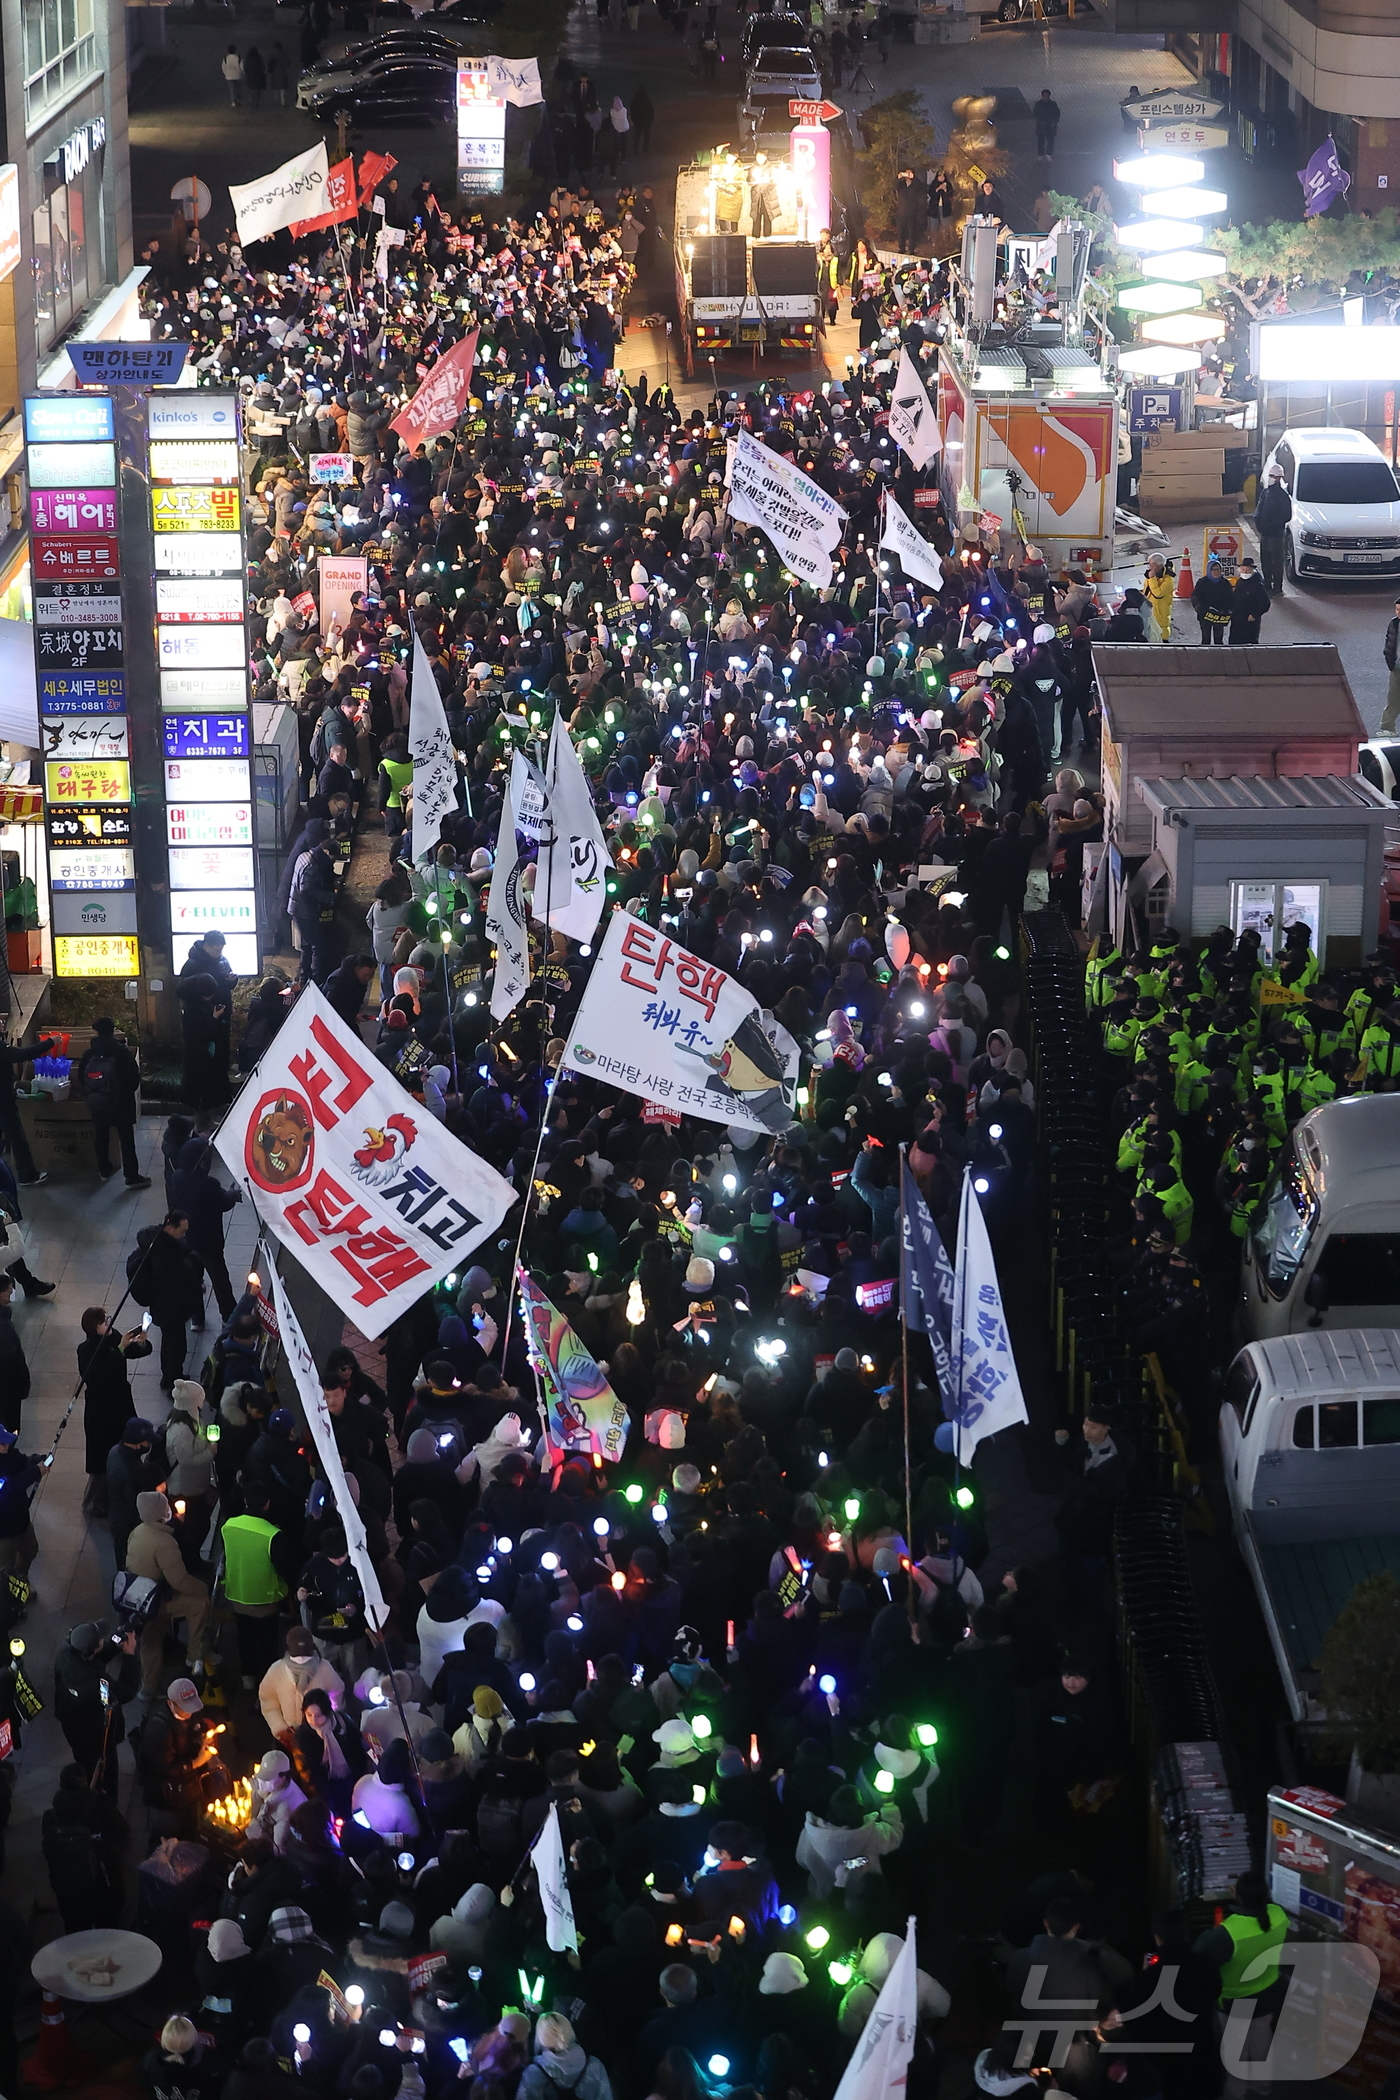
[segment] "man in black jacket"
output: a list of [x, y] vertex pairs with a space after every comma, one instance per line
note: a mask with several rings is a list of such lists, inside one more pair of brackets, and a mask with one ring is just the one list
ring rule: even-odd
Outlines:
[[1255, 644], [1259, 642], [1262, 617], [1271, 609], [1272, 599], [1251, 558], [1245, 557], [1241, 560], [1239, 575], [1234, 586], [1228, 639], [1231, 644]]
[[117, 1749], [126, 1734], [123, 1705], [139, 1691], [139, 1668], [136, 1661], [137, 1635], [133, 1628], [113, 1640], [98, 1622], [75, 1626], [56, 1654], [54, 1670], [54, 1712], [72, 1754], [96, 1790], [115, 1801], [118, 1786]]
[[1284, 590], [1285, 530], [1293, 515], [1292, 499], [1284, 483], [1282, 468], [1275, 464], [1269, 470], [1264, 489], [1259, 494], [1256, 505], [1255, 522], [1259, 535], [1262, 572], [1265, 588], [1275, 596]]
[[327, 976], [332, 964], [333, 931], [337, 890], [334, 865], [326, 845], [319, 845], [303, 856], [294, 874], [289, 901], [289, 913], [297, 932], [301, 958], [301, 982], [313, 980], [319, 984]]
[[22, 1404], [31, 1392], [31, 1375], [19, 1333], [14, 1326], [11, 1307], [14, 1283], [9, 1271], [0, 1271], [0, 1422], [18, 1434]]
[[177, 1157], [177, 1170], [171, 1185], [173, 1200], [189, 1213], [188, 1242], [209, 1275], [222, 1321], [231, 1319], [237, 1299], [229, 1277], [224, 1249], [224, 1218], [242, 1199], [242, 1189], [224, 1185], [212, 1172], [213, 1159], [212, 1138], [201, 1133], [188, 1141]]
[[47, 1180], [47, 1174], [37, 1170], [21, 1123], [15, 1092], [16, 1067], [27, 1063], [36, 1055], [45, 1055], [57, 1047], [53, 1040], [45, 1038], [32, 1045], [11, 1047], [0, 1044], [0, 1136], [8, 1141], [14, 1161], [15, 1176], [20, 1186], [34, 1186]]
[[176, 1378], [183, 1377], [187, 1350], [186, 1322], [191, 1319], [203, 1325], [203, 1263], [188, 1242], [190, 1219], [182, 1209], [171, 1209], [151, 1240], [140, 1273], [141, 1288], [161, 1336], [161, 1389], [169, 1395]]
[[135, 1121], [140, 1072], [137, 1060], [123, 1039], [118, 1039], [112, 1017], [100, 1016], [93, 1021], [93, 1040], [79, 1061], [78, 1076], [91, 1115], [97, 1170], [104, 1182], [115, 1171], [110, 1160], [110, 1141], [114, 1130], [118, 1137], [125, 1182], [129, 1189], [149, 1188], [152, 1182], [141, 1173], [135, 1145]]
[[1400, 653], [1400, 598], [1395, 604], [1395, 615], [1388, 624], [1382, 653], [1389, 673], [1386, 699], [1380, 725], [1381, 733], [1394, 733], [1400, 718], [1400, 669], [1397, 665], [1397, 657]]
[[138, 1522], [137, 1498], [161, 1485], [161, 1469], [151, 1459], [155, 1433], [153, 1426], [147, 1419], [133, 1416], [127, 1420], [120, 1440], [108, 1454], [106, 1469], [108, 1518], [118, 1569], [125, 1567], [127, 1541]]
[[1197, 581], [1192, 596], [1192, 604], [1198, 620], [1202, 646], [1224, 644], [1230, 622], [1233, 600], [1233, 588], [1220, 563], [1214, 560], [1209, 563], [1206, 573]]

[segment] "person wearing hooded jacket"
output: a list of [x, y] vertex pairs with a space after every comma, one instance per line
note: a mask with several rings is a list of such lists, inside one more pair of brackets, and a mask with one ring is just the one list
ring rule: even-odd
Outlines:
[[606, 2068], [599, 2058], [590, 2056], [577, 2041], [571, 2021], [561, 2013], [548, 2013], [537, 2023], [534, 2060], [522, 2071], [516, 2100], [563, 2100], [563, 2096], [571, 2096], [571, 2100], [613, 2100], [613, 2088]]

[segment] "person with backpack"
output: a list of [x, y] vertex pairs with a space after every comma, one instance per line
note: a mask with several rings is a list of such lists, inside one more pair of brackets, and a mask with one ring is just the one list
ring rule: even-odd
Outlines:
[[136, 1662], [137, 1634], [129, 1627], [118, 1636], [109, 1636], [100, 1622], [85, 1622], [75, 1626], [56, 1653], [54, 1668], [54, 1713], [74, 1760], [98, 1792], [115, 1800], [118, 1786], [117, 1748], [127, 1735], [123, 1707], [139, 1690], [139, 1670]]
[[77, 1077], [91, 1115], [97, 1171], [104, 1182], [115, 1172], [110, 1159], [111, 1134], [117, 1133], [126, 1187], [138, 1190], [151, 1187], [151, 1178], [142, 1175], [135, 1145], [135, 1123], [141, 1074], [137, 1060], [123, 1038], [118, 1037], [112, 1017], [99, 1015], [93, 1022], [93, 1038], [78, 1064]]
[[131, 1574], [150, 1578], [162, 1584], [162, 1602], [141, 1630], [139, 1645], [143, 1696], [151, 1700], [158, 1692], [165, 1636], [174, 1620], [184, 1618], [186, 1629], [186, 1666], [193, 1677], [203, 1670], [204, 1634], [211, 1598], [207, 1583], [187, 1569], [172, 1528], [173, 1509], [165, 1493], [153, 1490], [137, 1496], [138, 1523], [127, 1540], [125, 1568]]
[[203, 1262], [188, 1242], [190, 1219], [183, 1210], [172, 1207], [160, 1226], [142, 1229], [126, 1262], [126, 1277], [132, 1299], [149, 1310], [161, 1333], [161, 1390], [170, 1395], [176, 1379], [183, 1376], [188, 1348], [186, 1322], [203, 1325]]
[[224, 1218], [243, 1198], [239, 1186], [228, 1187], [213, 1174], [212, 1119], [200, 1118], [201, 1128], [180, 1152], [173, 1184], [175, 1205], [189, 1214], [188, 1244], [198, 1256], [213, 1287], [221, 1319], [226, 1321], [233, 1315], [237, 1301], [228, 1272], [224, 1248]]
[[66, 1934], [118, 1925], [122, 1908], [122, 1862], [130, 1827], [113, 1799], [92, 1789], [87, 1768], [79, 1761], [63, 1767], [54, 1799], [42, 1818], [41, 1831], [43, 1854]]
[[127, 1365], [152, 1353], [152, 1347], [139, 1325], [122, 1334], [115, 1329], [103, 1307], [89, 1307], [82, 1315], [81, 1325], [84, 1338], [77, 1350], [78, 1371], [84, 1394], [85, 1465], [87, 1481], [82, 1507], [85, 1516], [101, 1519], [108, 1515], [107, 1470], [109, 1456], [122, 1437], [125, 1425], [132, 1419], [133, 1405]]
[[536, 2057], [521, 2074], [516, 2100], [561, 2100], [568, 2094], [575, 2100], [612, 2100], [612, 2085], [602, 2060], [589, 2055], [577, 2041], [571, 2021], [561, 2013], [549, 2013], [537, 2022], [535, 2037]]

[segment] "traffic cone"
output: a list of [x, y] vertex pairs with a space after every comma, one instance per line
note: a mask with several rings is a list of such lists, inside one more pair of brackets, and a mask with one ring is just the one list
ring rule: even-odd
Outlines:
[[68, 2032], [62, 1999], [46, 1991], [42, 1994], [40, 2035], [37, 2050], [21, 2066], [21, 2082], [44, 2091], [52, 2091], [59, 2087], [80, 2084], [90, 2077], [97, 2063], [94, 2057], [76, 2048]]
[[1179, 599], [1189, 599], [1193, 596], [1194, 586], [1190, 560], [1189, 548], [1183, 548], [1175, 595]]

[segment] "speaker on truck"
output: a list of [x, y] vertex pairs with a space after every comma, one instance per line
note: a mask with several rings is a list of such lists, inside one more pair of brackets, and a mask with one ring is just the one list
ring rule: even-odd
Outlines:
[[751, 257], [755, 291], [760, 296], [809, 296], [814, 293], [816, 282], [815, 249], [810, 243], [755, 244]]
[[691, 259], [691, 296], [698, 298], [743, 298], [747, 289], [746, 241], [741, 234], [698, 235], [694, 241], [694, 253]]

